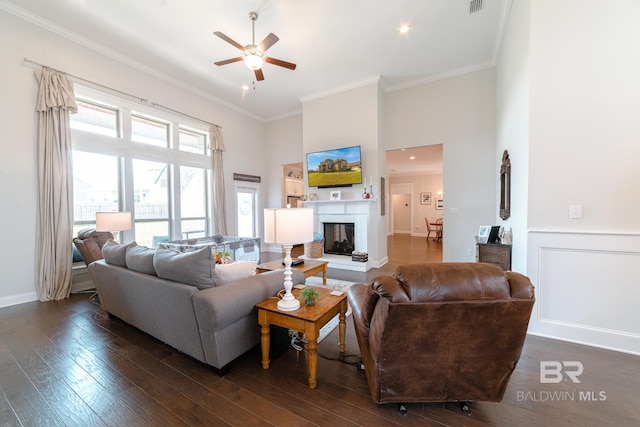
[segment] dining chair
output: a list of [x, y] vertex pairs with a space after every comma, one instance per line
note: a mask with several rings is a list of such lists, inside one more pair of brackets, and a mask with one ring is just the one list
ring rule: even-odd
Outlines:
[[433, 229], [432, 229], [427, 217], [425, 217], [426, 226], [428, 231], [428, 233], [426, 238], [427, 242], [429, 238], [431, 233], [436, 233], [436, 237], [437, 236], [437, 232]]
[[436, 241], [441, 240], [443, 237], [443, 218], [441, 217], [436, 220]]

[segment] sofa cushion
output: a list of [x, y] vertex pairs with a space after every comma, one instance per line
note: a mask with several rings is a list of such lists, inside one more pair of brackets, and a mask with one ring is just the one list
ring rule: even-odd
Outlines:
[[126, 258], [126, 252], [129, 245], [135, 245], [135, 242], [128, 245], [123, 245], [116, 242], [112, 240], [109, 240], [103, 245], [102, 250], [102, 254], [105, 261], [109, 264], [115, 265], [126, 268], [127, 267]]
[[157, 275], [153, 265], [153, 261], [155, 250], [144, 246], [139, 246], [136, 244], [132, 244], [127, 247], [126, 254], [126, 266], [131, 270], [146, 274]]
[[217, 276], [216, 280], [216, 285], [220, 285], [226, 283], [254, 276], [256, 273], [257, 261], [244, 261], [240, 260], [229, 264], [216, 264], [215, 270]]
[[216, 285], [215, 281], [216, 277], [215, 266], [210, 247], [207, 246], [197, 250], [186, 252], [179, 252], [164, 248], [158, 248], [155, 252], [153, 263], [157, 276], [166, 279], [194, 286], [200, 289], [210, 288]]

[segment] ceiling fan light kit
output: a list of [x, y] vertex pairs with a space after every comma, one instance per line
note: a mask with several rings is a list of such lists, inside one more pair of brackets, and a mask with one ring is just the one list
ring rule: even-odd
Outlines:
[[248, 68], [254, 71], [257, 80], [260, 81], [264, 80], [262, 69], [265, 62], [295, 71], [296, 64], [265, 56], [264, 52], [276, 43], [279, 39], [275, 34], [269, 33], [262, 42], [256, 45], [255, 40], [255, 22], [259, 16], [256, 12], [250, 12], [249, 16], [252, 22], [252, 43], [245, 46], [244, 47], [218, 30], [214, 34], [238, 49], [242, 51], [242, 56], [215, 62], [215, 65], [220, 66], [236, 62], [243, 61]]
[[246, 49], [243, 54], [243, 60], [246, 66], [253, 70], [261, 69], [264, 63], [263, 53], [255, 47], [250, 49]]

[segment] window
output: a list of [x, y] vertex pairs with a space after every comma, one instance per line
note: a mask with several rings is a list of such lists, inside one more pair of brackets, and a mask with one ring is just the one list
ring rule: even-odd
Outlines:
[[71, 128], [108, 136], [119, 137], [119, 127], [118, 112], [117, 108], [99, 104], [85, 100], [77, 99], [76, 101], [78, 108], [77, 114], [70, 115], [70, 126]]
[[135, 241], [140, 245], [154, 247], [159, 241], [208, 236], [211, 228], [210, 209], [208, 209], [210, 184], [210, 157], [207, 149], [208, 129], [197, 123], [183, 123], [182, 119], [134, 104], [76, 85], [76, 94], [79, 113], [71, 116], [73, 148], [74, 198], [74, 236], [82, 228], [95, 227], [95, 211], [131, 211], [134, 222], [133, 229], [123, 233], [124, 242]]
[[179, 132], [179, 144], [180, 150], [195, 153], [204, 154], [206, 149], [207, 135], [196, 131], [192, 131], [187, 129], [181, 128]]
[[206, 236], [206, 224], [207, 200], [202, 198], [202, 194], [207, 194], [206, 169], [183, 166], [180, 169], [180, 194], [181, 198], [182, 236], [186, 239]]
[[165, 123], [136, 115], [132, 115], [131, 124], [132, 133], [131, 140], [137, 142], [163, 147], [168, 147], [169, 135], [169, 125]]
[[77, 232], [83, 228], [95, 228], [95, 213], [101, 211], [118, 211], [120, 203], [118, 187], [119, 166], [118, 165], [118, 157], [79, 151], [73, 151], [74, 211], [74, 236], [77, 236]]
[[257, 210], [258, 202], [258, 191], [257, 187], [249, 185], [244, 186], [236, 186], [236, 207], [237, 229], [237, 235], [241, 237], [256, 237], [258, 234], [257, 222], [258, 214]]
[[168, 164], [134, 159], [133, 164], [134, 210], [136, 242], [140, 245], [151, 247], [159, 241], [168, 240], [170, 235], [169, 230], [169, 181]]

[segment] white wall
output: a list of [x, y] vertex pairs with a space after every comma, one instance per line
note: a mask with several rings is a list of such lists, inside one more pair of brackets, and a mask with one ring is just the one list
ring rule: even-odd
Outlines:
[[[385, 175], [385, 151], [381, 149], [382, 131], [381, 114], [382, 94], [377, 82], [376, 82], [319, 98], [303, 100], [303, 153], [319, 151], [327, 149], [357, 145], [361, 146], [362, 165], [363, 177], [374, 180], [373, 193], [377, 196], [375, 214], [370, 216], [368, 225], [369, 243], [368, 252], [370, 261], [376, 266], [386, 263], [387, 254], [386, 247], [387, 221], [380, 216], [380, 177]], [[362, 187], [340, 188], [343, 200], [361, 198]], [[331, 189], [308, 188], [305, 184], [305, 194], [317, 193], [319, 198], [328, 200]], [[305, 177], [307, 172], [305, 163]]]
[[[640, 228], [640, 198], [635, 196], [640, 179], [640, 137], [640, 56], [637, 49], [640, 44], [640, 6], [637, 1], [619, 0], [604, 2], [593, 0], [536, 0], [531, 3], [531, 115], [530, 202], [529, 225], [532, 229], [611, 232], [638, 232]], [[569, 220], [567, 207], [572, 204], [583, 205], [584, 219]]]
[[268, 183], [265, 189], [266, 194], [265, 207], [280, 207], [282, 202], [282, 172], [281, 165], [302, 162], [304, 158], [302, 139], [302, 115], [296, 115], [283, 119], [267, 123], [265, 127], [265, 149], [266, 179]]
[[[38, 85], [33, 76], [34, 69], [23, 62], [24, 57], [99, 83], [139, 96], [222, 126], [227, 150], [224, 155], [225, 178], [231, 188], [233, 172], [265, 175], [267, 168], [265, 162], [264, 125], [260, 122], [172, 84], [44, 30], [0, 10], [0, 55], [2, 62], [0, 85], [0, 115], [2, 119], [3, 138], [0, 142], [0, 194], [3, 208], [0, 212], [2, 244], [0, 248], [0, 270], [3, 276], [0, 288], [0, 307], [37, 299], [35, 280], [35, 218], [37, 198], [36, 125], [34, 108]], [[227, 191], [227, 217], [230, 230], [235, 230], [233, 193]]]
[[[529, 165], [529, 104], [530, 100], [529, 91], [530, 87], [529, 52], [529, 0], [519, 0], [511, 3], [510, 15], [496, 70], [497, 139], [496, 164], [500, 164], [504, 149], [509, 151], [511, 166], [511, 217], [504, 222], [499, 215], [499, 208], [496, 204], [495, 223], [511, 229], [513, 234], [512, 255], [512, 270], [523, 273], [527, 272], [527, 240]], [[496, 191], [499, 198], [500, 184], [498, 170], [496, 170]]]
[[[537, 0], [530, 3], [530, 131], [528, 239], [528, 273], [536, 287], [537, 299], [529, 332], [640, 354], [640, 274], [637, 269], [640, 258], [640, 199], [636, 197], [640, 176], [638, 161], [640, 157], [640, 122], [636, 119], [640, 108], [640, 56], [636, 53], [640, 42], [640, 7], [636, 1], [617, 0], [604, 3], [592, 0]], [[568, 207], [573, 204], [583, 206], [583, 219], [568, 219]], [[526, 25], [527, 13], [517, 13], [511, 17], [519, 16], [517, 25]]]
[[[496, 179], [500, 164], [496, 160], [495, 69], [489, 68], [478, 71], [410, 88], [387, 93], [385, 97], [385, 150], [428, 145], [443, 144], [443, 167], [444, 207], [443, 214], [446, 237], [443, 242], [443, 261], [475, 261], [475, 236], [480, 225], [495, 223], [496, 202]], [[451, 208], [458, 209], [458, 214], [451, 213]]]

